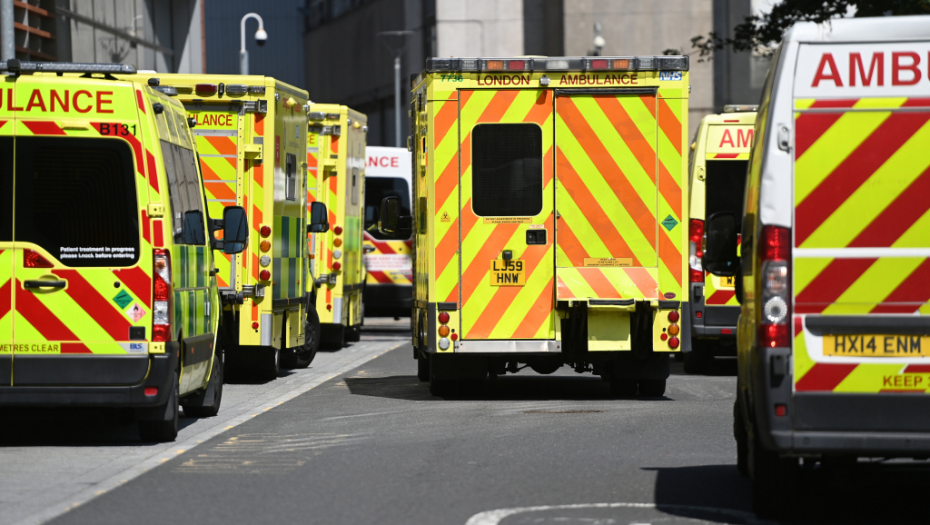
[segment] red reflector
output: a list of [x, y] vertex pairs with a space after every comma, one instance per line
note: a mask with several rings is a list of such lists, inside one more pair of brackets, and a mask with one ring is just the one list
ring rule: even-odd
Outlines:
[[775, 407], [775, 415], [779, 417], [783, 417], [787, 415], [787, 406], [784, 404], [776, 404]]
[[154, 396], [158, 394], [158, 388], [156, 387], [146, 387], [144, 390], [144, 395], [147, 396]]
[[170, 288], [168, 284], [163, 280], [159, 274], [155, 274], [154, 279], [154, 296], [155, 300], [164, 301], [168, 301], [170, 293]]
[[724, 328], [725, 329], [721, 329], [721, 334], [727, 335], [732, 334], [732, 329]]
[[327, 308], [328, 311], [331, 311], [332, 309], [332, 304], [327, 304], [326, 308]]
[[776, 226], [763, 226], [761, 234], [760, 250], [759, 257], [763, 260], [788, 260], [790, 253], [790, 229]]
[[660, 336], [660, 338], [662, 341], [666, 341], [668, 339], [668, 335], [666, 333], [662, 333]]
[[677, 311], [673, 311], [668, 313], [668, 320], [673, 323], [677, 322], [679, 320], [680, 316], [678, 312]]
[[446, 312], [441, 312], [438, 317], [440, 323], [444, 324], [448, 323], [450, 319], [450, 315]]
[[738, 123], [739, 121], [738, 119], [735, 119], [731, 120], [724, 120], [725, 123]]
[[153, 325], [153, 335], [152, 342], [166, 342], [170, 340], [170, 325]]
[[678, 348], [679, 344], [679, 339], [676, 337], [671, 337], [668, 341], [668, 343], [669, 347], [673, 349]]
[[340, 226], [336, 226], [333, 230], [333, 231], [335, 235], [339, 235], [343, 232], [343, 228]]
[[271, 228], [268, 226], [262, 226], [260, 230], [261, 235], [262, 237], [266, 237], [270, 236], [271, 232]]
[[271, 275], [269, 270], [262, 270], [259, 275], [260, 280], [264, 280], [265, 281], [270, 280]]
[[196, 84], [195, 89], [197, 93], [213, 94], [217, 92], [217, 84]]
[[595, 69], [607, 69], [608, 67], [608, 60], [604, 59], [594, 59], [596, 60], [592, 60], [592, 68]]
[[458, 334], [454, 333], [452, 333], [450, 337], [452, 341], [457, 341], [458, 337]]
[[51, 268], [54, 266], [39, 253], [32, 250], [26, 249], [24, 252], [24, 267], [29, 268]]
[[525, 68], [525, 61], [521, 60], [510, 60], [512, 61], [508, 61], [508, 69], [513, 70], [520, 70]]
[[781, 347], [789, 347], [788, 324], [774, 325], [768, 325], [764, 324], [759, 327], [759, 343], [760, 347], [766, 347], [770, 348]]
[[337, 261], [338, 262], [334, 262], [332, 267], [333, 269], [333, 270], [337, 271], [341, 269], [341, 263]]
[[697, 318], [702, 318], [702, 313], [701, 311], [697, 311], [695, 314]]
[[259, 327], [259, 323], [257, 322], [253, 322], [251, 326], [252, 326], [252, 329], [257, 330]]

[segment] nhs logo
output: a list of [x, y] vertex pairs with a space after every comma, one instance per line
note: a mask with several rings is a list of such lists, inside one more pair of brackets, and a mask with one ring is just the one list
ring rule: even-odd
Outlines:
[[659, 81], [682, 81], [682, 71], [660, 71]]

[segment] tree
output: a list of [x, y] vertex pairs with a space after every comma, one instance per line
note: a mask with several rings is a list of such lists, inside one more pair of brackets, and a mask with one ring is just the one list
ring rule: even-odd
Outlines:
[[734, 27], [732, 37], [722, 38], [715, 32], [691, 38], [692, 47], [699, 52], [699, 62], [712, 59], [714, 51], [729, 47], [735, 51], [753, 51], [763, 54], [770, 54], [781, 40], [785, 32], [795, 23], [807, 21], [822, 23], [832, 19], [842, 17], [854, 9], [856, 17], [926, 14], [930, 14], [930, 0], [785, 0], [773, 6], [770, 12], [761, 16], [753, 15], [745, 18], [743, 22]]

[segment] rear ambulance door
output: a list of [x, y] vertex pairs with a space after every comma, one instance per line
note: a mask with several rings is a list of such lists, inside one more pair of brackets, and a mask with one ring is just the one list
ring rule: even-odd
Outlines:
[[12, 135], [14, 127], [10, 121], [3, 121], [0, 125], [0, 386], [10, 386], [12, 379], [13, 309], [13, 298], [15, 287], [13, 237], [13, 152], [14, 140]]
[[[796, 393], [826, 392], [859, 393], [901, 392], [926, 393], [930, 384], [926, 362], [930, 352], [930, 238], [930, 100], [915, 64], [930, 53], [930, 42], [889, 44], [800, 45], [794, 89], [795, 140], [794, 153], [793, 295], [794, 299], [794, 376]], [[914, 431], [922, 416], [914, 413]], [[892, 67], [898, 63], [915, 67]]]
[[[69, 129], [43, 113], [21, 113], [15, 122], [14, 263], [15, 285], [14, 352], [14, 384], [19, 386], [72, 384], [138, 384], [148, 371], [147, 340], [151, 333], [151, 251], [143, 250], [140, 203], [146, 201], [148, 188], [136, 99], [133, 89], [114, 83], [102, 86], [48, 84], [25, 87], [22, 78], [17, 84], [18, 106], [25, 107], [30, 94], [50, 89], [90, 92], [86, 100], [111, 99], [111, 110], [99, 115], [91, 113], [85, 126], [69, 121]], [[87, 354], [70, 359], [56, 354]]]
[[[460, 90], [461, 271], [460, 290], [463, 339], [554, 339], [554, 292], [553, 155], [552, 90], [498, 90]], [[443, 198], [456, 198], [454, 182], [445, 169], [436, 184], [437, 210]], [[505, 251], [511, 252], [511, 260], [505, 260]], [[459, 297], [449, 297], [446, 301], [457, 301]]]
[[[705, 221], [716, 213], [731, 211], [741, 218], [749, 153], [753, 132], [752, 123], [740, 124], [728, 123], [723, 125], [713, 124], [708, 126], [705, 153], [705, 190], [704, 217]], [[705, 304], [709, 306], [730, 306], [734, 308], [721, 310], [710, 310], [705, 314], [714, 318], [704, 323], [733, 325], [737, 324], [739, 313], [739, 305], [735, 296], [735, 277], [722, 277], [705, 271]]]
[[[188, 116], [196, 118], [197, 124], [193, 130], [206, 193], [209, 218], [221, 219], [225, 207], [237, 205], [238, 199], [242, 196], [237, 195], [237, 176], [239, 121], [238, 106], [217, 104], [205, 104], [187, 103]], [[236, 288], [235, 262], [238, 255], [216, 254], [217, 282], [220, 288]]]
[[[658, 283], [663, 273], [669, 276], [669, 269], [657, 255], [659, 244], [680, 245], [669, 237], [669, 231], [677, 225], [674, 217], [664, 223], [657, 210], [659, 184], [669, 181], [674, 184], [657, 155], [657, 99], [654, 93], [624, 94], [616, 90], [558, 90], [556, 98], [556, 199], [558, 206], [557, 236], [558, 298], [564, 300], [575, 298], [611, 299], [654, 299], [658, 297]], [[680, 264], [680, 258], [674, 258], [674, 264]]]

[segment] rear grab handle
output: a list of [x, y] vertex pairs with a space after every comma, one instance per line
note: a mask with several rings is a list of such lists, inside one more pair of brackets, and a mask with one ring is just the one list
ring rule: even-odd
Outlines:
[[38, 280], [25, 280], [24, 283], [24, 289], [51, 288], [62, 289], [66, 287], [67, 281], [60, 280], [56, 281]]

